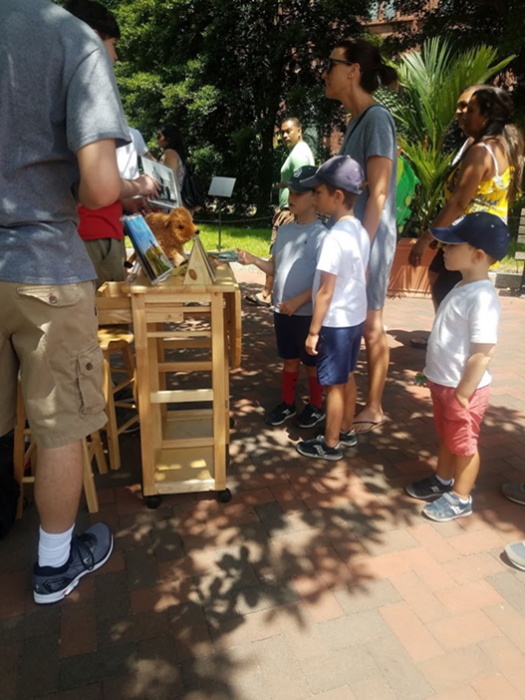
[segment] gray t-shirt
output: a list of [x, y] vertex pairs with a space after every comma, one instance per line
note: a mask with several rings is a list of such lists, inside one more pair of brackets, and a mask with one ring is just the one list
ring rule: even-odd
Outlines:
[[49, 0], [1, 0], [0, 5], [0, 25], [2, 29], [0, 54], [0, 280], [39, 284], [67, 284], [95, 279], [96, 275], [84, 244], [78, 234], [77, 193], [79, 176], [76, 154], [81, 147], [103, 139], [115, 139], [117, 147], [127, 143], [130, 138], [111, 64], [104, 45], [88, 26]]
[[[388, 193], [378, 229], [370, 250], [368, 294], [369, 309], [378, 309], [383, 307], [387, 289], [390, 270], [394, 256], [397, 238], [396, 221], [397, 155], [397, 145], [395, 125], [392, 117], [388, 110], [379, 105], [373, 105], [355, 119], [350, 122], [340, 151], [340, 155], [349, 155], [361, 165], [366, 176], [367, 162], [370, 157], [377, 156], [389, 158], [392, 162], [392, 167]], [[368, 186], [359, 197], [355, 207], [355, 215], [362, 223], [369, 196]]]
[[[275, 262], [275, 273], [273, 287], [273, 299], [275, 312], [280, 313], [278, 305], [281, 301], [286, 301], [305, 291], [313, 285], [319, 248], [327, 230], [323, 223], [319, 221], [306, 225], [300, 225], [295, 222], [279, 227], [272, 252]], [[311, 300], [296, 311], [294, 315], [305, 316], [312, 315], [313, 309]]]

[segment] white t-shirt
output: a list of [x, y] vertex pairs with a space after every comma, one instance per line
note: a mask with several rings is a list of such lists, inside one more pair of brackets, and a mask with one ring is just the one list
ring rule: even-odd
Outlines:
[[138, 160], [138, 156], [144, 156], [148, 151], [147, 146], [140, 132], [136, 129], [128, 127], [133, 141], [124, 146], [117, 148], [117, 162], [120, 175], [123, 179], [133, 180], [139, 177]]
[[314, 301], [320, 285], [321, 272], [327, 272], [337, 276], [334, 292], [329, 309], [325, 317], [322, 325], [329, 327], [349, 327], [358, 325], [366, 319], [367, 309], [366, 282], [366, 269], [368, 264], [370, 248], [370, 240], [368, 234], [359, 221], [355, 218], [338, 220], [325, 236], [323, 240], [317, 264], [313, 287], [313, 297]]
[[[498, 325], [501, 312], [498, 296], [490, 279], [464, 284], [459, 283], [445, 298], [439, 306], [427, 347], [426, 364], [424, 371], [426, 377], [437, 384], [449, 387], [457, 387], [462, 377], [468, 359], [472, 353], [471, 343], [496, 344]], [[481, 388], [491, 383], [491, 376], [487, 369], [477, 388]]]

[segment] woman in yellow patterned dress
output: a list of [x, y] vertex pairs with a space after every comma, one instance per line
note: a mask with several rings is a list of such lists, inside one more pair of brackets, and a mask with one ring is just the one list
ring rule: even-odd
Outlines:
[[[469, 139], [459, 158], [454, 164], [445, 184], [445, 205], [430, 228], [448, 226], [465, 214], [478, 211], [486, 211], [507, 220], [508, 206], [514, 200], [520, 189], [523, 174], [524, 144], [522, 135], [516, 126], [509, 124], [513, 109], [512, 101], [507, 92], [499, 88], [483, 87], [475, 91], [470, 98], [461, 126]], [[429, 268], [429, 275], [435, 308], [462, 277], [459, 273], [446, 270], [443, 260], [443, 251], [439, 249]], [[411, 251], [410, 262], [415, 266], [420, 264], [422, 254], [433, 240], [432, 234], [428, 230], [417, 242]]]

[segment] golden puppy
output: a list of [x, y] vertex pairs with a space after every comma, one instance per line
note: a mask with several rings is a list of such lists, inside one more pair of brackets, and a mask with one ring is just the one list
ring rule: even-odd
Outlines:
[[194, 235], [198, 233], [198, 229], [195, 225], [189, 212], [184, 207], [179, 207], [172, 210], [169, 214], [161, 213], [151, 213], [146, 215], [145, 219], [164, 252], [176, 267], [186, 261], [186, 257], [184, 253], [184, 246]]

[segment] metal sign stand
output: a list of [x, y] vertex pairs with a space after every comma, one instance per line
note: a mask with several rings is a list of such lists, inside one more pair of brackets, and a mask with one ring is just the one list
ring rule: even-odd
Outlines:
[[218, 198], [219, 229], [218, 240], [218, 251], [221, 252], [222, 222], [222, 199], [229, 198], [231, 197], [236, 180], [235, 178], [221, 177], [213, 177], [208, 193], [208, 196]]

